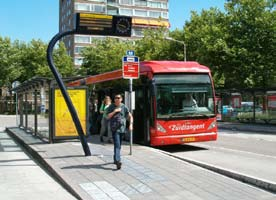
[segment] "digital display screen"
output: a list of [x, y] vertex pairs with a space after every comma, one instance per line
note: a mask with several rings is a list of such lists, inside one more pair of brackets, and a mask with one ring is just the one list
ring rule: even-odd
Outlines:
[[75, 28], [77, 33], [80, 34], [102, 35], [119, 36], [131, 37], [132, 20], [132, 18], [128, 16], [116, 16], [99, 14], [91, 13], [76, 13], [76, 26]]

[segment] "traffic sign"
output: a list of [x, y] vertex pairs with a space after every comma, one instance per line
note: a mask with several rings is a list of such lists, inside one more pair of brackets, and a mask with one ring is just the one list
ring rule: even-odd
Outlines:
[[127, 50], [126, 53], [127, 56], [135, 56], [135, 52], [132, 50]]
[[123, 78], [126, 79], [138, 79], [139, 77], [139, 58], [136, 56], [124, 56], [122, 59], [122, 64]]
[[139, 62], [139, 58], [136, 56], [124, 56], [123, 58], [123, 62]]

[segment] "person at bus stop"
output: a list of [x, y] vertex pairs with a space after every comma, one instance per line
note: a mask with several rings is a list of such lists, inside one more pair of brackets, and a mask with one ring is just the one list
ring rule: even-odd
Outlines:
[[[108, 117], [110, 120], [110, 125], [112, 133], [112, 135], [114, 143], [114, 164], [116, 164], [117, 168], [117, 169], [121, 169], [121, 165], [122, 165], [121, 161], [121, 157], [120, 153], [121, 149], [122, 137], [125, 132], [126, 128], [126, 122], [127, 118], [129, 121], [129, 130], [132, 131], [133, 129], [133, 119], [132, 115], [129, 111], [128, 107], [122, 103], [122, 95], [120, 94], [116, 94], [114, 98], [114, 103], [110, 105], [107, 111], [108, 115]], [[117, 123], [119, 124], [117, 127], [116, 120], [116, 119], [120, 119], [121, 123]]]
[[103, 136], [104, 136], [107, 131], [107, 133], [108, 140], [111, 144], [112, 140], [112, 135], [110, 129], [109, 123], [109, 119], [107, 117], [107, 109], [111, 104], [111, 98], [109, 96], [105, 96], [104, 100], [100, 108], [100, 114], [102, 114], [101, 125], [100, 134], [100, 138], [101, 142], [104, 142]]
[[93, 134], [97, 134], [98, 132], [97, 117], [98, 119], [98, 100], [91, 97], [90, 100], [90, 106], [89, 104], [91, 119], [90, 117], [89, 123], [90, 121], [90, 126], [89, 130], [91, 135]]

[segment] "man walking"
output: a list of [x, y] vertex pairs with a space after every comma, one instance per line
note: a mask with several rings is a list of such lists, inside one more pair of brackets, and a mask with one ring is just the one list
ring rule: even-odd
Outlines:
[[110, 123], [114, 145], [114, 164], [116, 164], [117, 168], [117, 169], [121, 169], [121, 165], [122, 165], [121, 161], [120, 150], [121, 150], [122, 136], [125, 132], [126, 128], [126, 121], [128, 118], [130, 123], [129, 127], [129, 131], [133, 130], [133, 119], [132, 115], [129, 111], [129, 110], [122, 102], [122, 95], [120, 94], [116, 94], [114, 99], [114, 103], [109, 106], [107, 112], [108, 119], [110, 119]]

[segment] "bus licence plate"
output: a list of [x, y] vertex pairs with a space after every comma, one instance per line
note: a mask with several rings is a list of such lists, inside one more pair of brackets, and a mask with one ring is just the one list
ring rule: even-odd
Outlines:
[[183, 137], [182, 142], [194, 142], [196, 140], [195, 137], [189, 137], [188, 138], [184, 138]]

